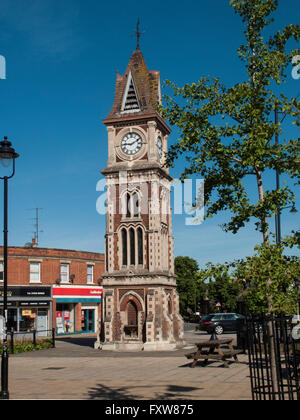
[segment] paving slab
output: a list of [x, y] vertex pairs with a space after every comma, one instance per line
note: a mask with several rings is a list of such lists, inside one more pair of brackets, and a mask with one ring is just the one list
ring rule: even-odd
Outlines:
[[222, 362], [218, 361], [210, 362], [204, 367], [199, 362], [194, 369], [190, 367], [190, 361], [184, 355], [192, 349], [195, 342], [209, 339], [208, 335], [189, 331], [185, 331], [186, 347], [172, 352], [118, 352], [97, 350], [93, 349], [94, 336], [77, 336], [59, 338], [56, 343], [56, 348], [9, 356], [9, 387], [10, 399], [21, 400], [39, 399], [52, 400], [153, 400], [251, 400], [251, 394], [248, 363], [248, 358], [245, 354], [239, 355], [240, 363], [231, 363], [229, 368], [222, 367]]

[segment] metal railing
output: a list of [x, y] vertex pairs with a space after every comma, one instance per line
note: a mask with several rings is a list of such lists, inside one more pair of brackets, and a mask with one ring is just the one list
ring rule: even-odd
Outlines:
[[52, 330], [35, 330], [35, 329], [25, 332], [16, 332], [12, 330], [7, 333], [8, 334], [8, 338], [10, 351], [11, 354], [14, 354], [15, 342], [18, 341], [25, 341], [33, 344], [34, 347], [36, 347], [38, 342], [38, 339], [47, 339], [51, 338], [52, 343], [50, 347], [55, 348], [55, 328], [50, 329]]
[[283, 316], [277, 317], [247, 317], [246, 322], [247, 337], [246, 338], [246, 347], [248, 351], [252, 396], [253, 400], [300, 400], [299, 378], [300, 372], [300, 342], [293, 339], [292, 334], [293, 325], [292, 322], [292, 317]]

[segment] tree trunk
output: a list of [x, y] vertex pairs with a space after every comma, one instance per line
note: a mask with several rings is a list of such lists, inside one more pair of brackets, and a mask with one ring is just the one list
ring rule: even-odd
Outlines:
[[[269, 335], [270, 343], [270, 359], [272, 380], [273, 396], [275, 400], [279, 398], [278, 391], [278, 383], [276, 363], [275, 336], [274, 338], [272, 321], [268, 321], [268, 325], [267, 326]], [[264, 195], [262, 179], [262, 175], [260, 170], [256, 170], [257, 183], [260, 202], [264, 202]], [[264, 217], [261, 221], [262, 232], [263, 236], [263, 242], [266, 243], [269, 241], [269, 235], [268, 228], [267, 217]], [[269, 314], [273, 315], [273, 309], [272, 296], [268, 294], [267, 301], [268, 299], [268, 310]], [[270, 277], [267, 284], [269, 290], [272, 284], [272, 280]]]
[[[262, 179], [262, 175], [260, 170], [258, 169], [257, 168], [256, 173], [257, 182], [259, 198], [262, 203], [264, 200], [264, 195]], [[261, 226], [263, 237], [263, 242], [266, 243], [269, 241], [269, 237], [268, 226], [267, 218], [266, 216], [261, 219]]]

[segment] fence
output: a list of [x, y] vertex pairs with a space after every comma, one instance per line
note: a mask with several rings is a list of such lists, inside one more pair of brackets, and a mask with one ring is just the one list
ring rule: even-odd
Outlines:
[[254, 400], [300, 400], [299, 376], [300, 360], [300, 343], [292, 338], [292, 332], [293, 326], [291, 317], [281, 316], [279, 317], [263, 317], [261, 318], [247, 317], [246, 324], [246, 339], [245, 344], [248, 351], [252, 396]]
[[8, 334], [10, 351], [13, 355], [14, 349], [15, 341], [23, 341], [32, 342], [35, 348], [37, 344], [37, 338], [43, 338], [43, 339], [51, 337], [52, 343], [52, 348], [55, 348], [55, 328], [54, 328], [50, 330], [34, 330], [34, 329], [28, 332], [20, 332], [8, 331]]

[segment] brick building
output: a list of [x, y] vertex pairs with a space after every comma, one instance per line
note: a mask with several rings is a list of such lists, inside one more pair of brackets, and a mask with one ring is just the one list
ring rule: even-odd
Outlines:
[[[40, 335], [46, 335], [46, 331], [54, 327], [58, 334], [85, 332], [96, 332], [101, 314], [101, 303], [102, 287], [100, 286], [102, 275], [104, 271], [104, 254], [60, 249], [36, 248], [33, 243], [31, 247], [8, 247], [8, 330], [12, 329], [18, 332], [27, 331], [33, 328], [40, 331]], [[3, 307], [3, 289], [1, 289], [1, 282], [3, 285], [3, 248], [0, 247], [0, 315]], [[1, 327], [2, 317], [0, 316], [0, 331]]]

